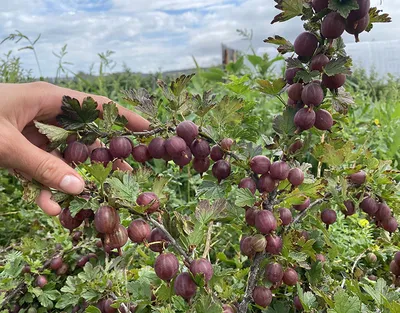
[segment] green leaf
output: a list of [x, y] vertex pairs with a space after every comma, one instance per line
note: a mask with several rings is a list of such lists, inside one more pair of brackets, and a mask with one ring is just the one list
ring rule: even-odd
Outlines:
[[150, 280], [145, 277], [140, 277], [138, 280], [134, 281], [128, 282], [127, 289], [130, 294], [137, 300], [150, 300], [151, 298], [152, 289]]
[[226, 208], [227, 203], [225, 199], [219, 199], [214, 201], [212, 205], [209, 204], [211, 203], [207, 200], [200, 200], [196, 208], [195, 213], [196, 219], [200, 221], [203, 225], [207, 225], [210, 221], [217, 219], [218, 219], [221, 214]]
[[103, 118], [104, 124], [103, 124], [106, 131], [110, 131], [116, 120], [118, 116], [118, 110], [117, 106], [114, 102], [110, 102], [108, 103], [103, 105]]
[[271, 82], [271, 81], [266, 80], [257, 80], [257, 84], [258, 83], [260, 87], [258, 89], [262, 92], [268, 95], [274, 95], [274, 96], [278, 95], [286, 84], [286, 82], [281, 78], [279, 78]]
[[103, 163], [96, 163], [88, 165], [84, 164], [83, 165], [83, 166], [87, 171], [89, 173], [96, 179], [99, 184], [103, 184], [106, 180], [110, 173], [112, 169], [112, 162], [109, 162], [107, 166], [108, 167], [104, 167]]
[[272, 24], [276, 22], [281, 22], [286, 21], [302, 14], [304, 1], [302, 0], [276, 0], [274, 1], [278, 4], [275, 7], [278, 9], [284, 11], [277, 15], [276, 15], [271, 23]]
[[332, 106], [336, 112], [343, 114], [347, 114], [349, 106], [351, 106], [355, 104], [354, 100], [350, 93], [345, 91], [346, 90], [342, 87], [341, 86], [338, 90], [338, 94], [337, 95], [333, 95], [332, 100]]
[[184, 312], [188, 312], [189, 310], [188, 304], [185, 301], [182, 297], [174, 295], [172, 298], [172, 302], [175, 309]]
[[184, 75], [184, 74], [179, 77], [174, 81], [171, 83], [170, 88], [173, 94], [177, 97], [179, 97], [188, 84], [195, 74], [193, 73], [189, 75]]
[[56, 148], [60, 145], [66, 142], [67, 139], [70, 133], [66, 130], [62, 128], [55, 126], [41, 123], [37, 121], [34, 121], [34, 123], [39, 132], [47, 137], [51, 143], [51, 149], [55, 149]]
[[23, 199], [28, 203], [34, 203], [36, 199], [39, 195], [41, 191], [41, 186], [36, 182], [27, 181], [25, 178], [19, 177], [20, 182], [21, 181], [23, 188]]
[[274, 118], [273, 123], [273, 128], [278, 134], [282, 135], [286, 135], [293, 134], [297, 127], [295, 126], [294, 121], [294, 117], [296, 112], [295, 109], [291, 108], [286, 108], [282, 115], [278, 115]]
[[329, 309], [328, 312], [331, 313], [357, 313], [361, 312], [361, 303], [358, 297], [354, 296], [349, 296], [345, 291], [341, 290], [341, 291], [337, 292], [334, 297], [334, 305], [333, 309]]
[[252, 192], [247, 188], [238, 188], [236, 192], [235, 191], [236, 196], [235, 205], [240, 206], [238, 207], [253, 206], [256, 200], [256, 198]]
[[217, 182], [204, 180], [197, 190], [197, 197], [198, 197], [202, 196], [208, 199], [217, 199], [224, 198], [225, 194], [225, 192], [224, 183], [220, 184], [215, 183]]
[[359, 8], [357, 1], [355, 0], [341, 1], [343, 0], [330, 0], [328, 8], [339, 13], [342, 17], [347, 18], [351, 11]]
[[85, 311], [87, 313], [101, 313], [101, 311], [97, 308], [91, 305], [87, 307]]
[[106, 183], [108, 184], [110, 188], [109, 193], [109, 197], [113, 199], [114, 202], [122, 206], [127, 207], [131, 207], [136, 206], [136, 200], [139, 193], [139, 185], [136, 181], [134, 176], [129, 173], [123, 176], [121, 180], [116, 177], [112, 177], [107, 179]]
[[98, 105], [93, 98], [89, 97], [85, 98], [82, 103], [82, 107], [77, 99], [68, 96], [64, 96], [62, 100], [62, 114], [57, 116], [57, 120], [64, 129], [69, 130], [73, 130], [84, 129], [85, 125], [95, 121], [99, 116], [100, 111], [96, 109]]
[[197, 299], [195, 308], [196, 312], [197, 313], [222, 313], [222, 307], [214, 301], [211, 295], [202, 295], [200, 299]]
[[156, 117], [157, 115], [157, 107], [154, 102], [154, 97], [150, 95], [146, 89], [142, 88], [141, 88], [137, 90], [127, 90], [122, 92], [125, 96], [123, 99], [135, 106], [135, 109], [143, 113], [152, 118]]
[[193, 97], [192, 102], [193, 100], [193, 107], [195, 112], [198, 116], [203, 117], [213, 108], [218, 104], [215, 100], [217, 95], [213, 94], [211, 90], [206, 90], [208, 91], [204, 91], [202, 97], [198, 94], [194, 96]]
[[302, 68], [304, 69], [303, 63], [297, 58], [290, 57], [290, 58], [285, 59], [287, 68]]
[[263, 41], [266, 43], [270, 43], [271, 44], [278, 45], [278, 47], [277, 49], [279, 53], [283, 54], [294, 51], [294, 47], [292, 43], [281, 36], [276, 35], [273, 37], [269, 37]]
[[38, 300], [43, 307], [47, 308], [51, 308], [53, 307], [53, 303], [45, 293], [42, 293], [42, 294], [38, 296]]
[[230, 97], [226, 95], [221, 100], [216, 107], [212, 111], [216, 119], [217, 123], [226, 125], [230, 124], [237, 124], [241, 122], [243, 118], [243, 113], [239, 111], [244, 107], [244, 102], [242, 99], [235, 97]]
[[91, 209], [99, 207], [99, 204], [97, 200], [92, 198], [91, 198], [88, 200], [81, 198], [75, 197], [75, 199], [70, 202], [70, 207], [69, 205], [70, 212], [72, 217], [76, 217], [75, 216], [80, 210], [85, 209]]
[[350, 74], [349, 68], [351, 65], [351, 57], [346, 57], [340, 56], [336, 59], [332, 59], [329, 63], [325, 65], [324, 70], [325, 74], [329, 76], [334, 76], [334, 75], [343, 73], [346, 74]]
[[370, 23], [368, 26], [366, 30], [368, 32], [373, 28], [373, 24], [376, 23], [385, 23], [392, 22], [391, 17], [386, 13], [381, 13], [384, 11], [380, 10], [379, 10], [375, 7], [373, 7], [369, 9]]
[[170, 299], [174, 294], [174, 292], [171, 283], [168, 287], [168, 285], [164, 283], [157, 289], [156, 294], [158, 300], [159, 298], [159, 301], [166, 301]]
[[295, 76], [294, 81], [297, 82], [301, 80], [305, 83], [306, 83], [310, 82], [320, 75], [320, 72], [315, 70], [310, 72], [309, 72], [305, 70], [300, 70], [302, 71], [298, 71]]

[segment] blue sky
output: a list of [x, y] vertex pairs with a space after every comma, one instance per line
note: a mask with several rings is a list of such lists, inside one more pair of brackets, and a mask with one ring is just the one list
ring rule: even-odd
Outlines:
[[[262, 40], [268, 36], [279, 34], [291, 40], [299, 33], [301, 25], [299, 18], [287, 23], [269, 24], [276, 13], [273, 0], [84, 0], [14, 0], [12, 1], [0, 1], [0, 17], [3, 22], [0, 31], [0, 39], [4, 38], [17, 29], [33, 39], [41, 33], [41, 37], [36, 47], [42, 71], [45, 76], [55, 76], [57, 68], [57, 59], [51, 52], [57, 52], [67, 43], [69, 52], [64, 60], [74, 63], [68, 67], [75, 72], [80, 70], [87, 71], [93, 63], [96, 71], [98, 67], [98, 53], [110, 50], [115, 51], [112, 57], [117, 64], [114, 70], [121, 70], [124, 63], [134, 71], [149, 72], [190, 68], [194, 67], [193, 56], [201, 66], [218, 65], [221, 60], [221, 42], [236, 48], [244, 49], [247, 45], [237, 34], [236, 29], [254, 30], [253, 44], [256, 49], [263, 48], [274, 54], [274, 47], [266, 47]], [[374, 31], [361, 37], [362, 41], [386, 41], [400, 38], [400, 0], [371, 0], [371, 4], [390, 13], [395, 21], [389, 25], [377, 25]], [[16, 51], [24, 45], [7, 42], [0, 46], [0, 58], [11, 49], [21, 60], [25, 69], [33, 69], [34, 74], [39, 75], [32, 52], [28, 50]], [[354, 40], [349, 36], [344, 36], [347, 43]]]

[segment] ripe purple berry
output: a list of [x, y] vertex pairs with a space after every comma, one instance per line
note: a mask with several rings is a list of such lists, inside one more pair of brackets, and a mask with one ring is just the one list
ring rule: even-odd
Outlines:
[[57, 276], [61, 276], [65, 275], [68, 271], [69, 267], [68, 264], [64, 263], [62, 263], [60, 267], [56, 270], [56, 274]]
[[159, 199], [155, 193], [151, 192], [142, 192], [138, 197], [136, 201], [136, 203], [140, 206], [145, 207], [149, 206], [146, 210], [145, 212], [149, 214], [154, 212], [158, 210], [160, 206], [160, 204]]
[[298, 68], [288, 68], [285, 73], [285, 81], [290, 85], [294, 84], [294, 79], [299, 71], [302, 71], [302, 69]]
[[384, 229], [390, 233], [394, 233], [398, 228], [398, 224], [397, 220], [393, 217], [390, 217], [390, 218], [383, 221], [382, 220], [382, 225], [383, 229]]
[[178, 124], [176, 131], [177, 135], [183, 139], [189, 147], [198, 135], [199, 134], [197, 125], [195, 124], [191, 121], [186, 120]]
[[144, 242], [145, 239], [147, 239], [151, 232], [151, 229], [149, 224], [142, 219], [137, 219], [133, 221], [132, 221], [128, 228], [128, 235], [132, 242], [136, 243], [140, 243]]
[[210, 281], [213, 275], [213, 269], [212, 265], [209, 260], [208, 260], [204, 258], [200, 258], [200, 259], [193, 260], [189, 268], [191, 272], [194, 276], [200, 274], [205, 277], [204, 278], [206, 282]]
[[88, 148], [85, 144], [75, 141], [68, 145], [64, 152], [64, 156], [63, 156], [67, 163], [71, 164], [73, 163], [77, 164], [84, 163], [87, 159], [89, 155], [89, 150]]
[[382, 221], [386, 220], [390, 218], [392, 214], [392, 212], [388, 205], [384, 203], [380, 203], [378, 206], [378, 209], [375, 215], [375, 219], [378, 221]]
[[55, 257], [51, 260], [50, 264], [50, 268], [53, 270], [58, 270], [61, 266], [63, 263], [63, 259], [60, 257]]
[[316, 115], [314, 111], [307, 108], [302, 108], [295, 114], [294, 119], [294, 123], [298, 128], [300, 130], [307, 130], [313, 127], [315, 123]]
[[82, 224], [82, 220], [75, 218], [77, 217], [72, 217], [70, 212], [69, 208], [64, 208], [59, 215], [59, 219], [62, 226], [67, 229], [71, 231], [76, 228], [80, 226]]
[[132, 143], [129, 138], [123, 137], [114, 137], [110, 142], [109, 146], [109, 150], [113, 158], [119, 158], [124, 159], [128, 157], [131, 154], [132, 150]]
[[210, 160], [207, 156], [207, 158], [203, 159], [194, 158], [192, 164], [193, 168], [196, 172], [201, 174], [205, 172], [209, 169], [210, 164]]
[[[150, 249], [155, 252], [162, 252], [168, 245], [169, 241], [165, 234], [158, 228], [156, 228], [152, 230], [148, 239]], [[159, 242], [160, 243], [155, 243], [155, 242]]]
[[234, 140], [230, 138], [225, 138], [221, 140], [220, 144], [222, 149], [225, 150], [229, 151], [234, 142]]
[[326, 75], [328, 74], [323, 74], [322, 79], [322, 85], [330, 89], [337, 89], [344, 85], [344, 84], [346, 80], [346, 75], [344, 74], [338, 74], [331, 76]]
[[390, 264], [390, 271], [396, 276], [400, 276], [400, 267], [393, 259]]
[[298, 186], [302, 184], [304, 180], [304, 174], [301, 169], [297, 168], [294, 168], [289, 171], [288, 178], [289, 182], [294, 186]]
[[346, 26], [346, 22], [345, 20], [339, 13], [335, 12], [330, 12], [332, 13], [327, 14], [323, 20], [321, 26], [321, 33], [323, 37], [330, 39], [335, 39], [339, 37], [343, 34], [344, 31]]
[[322, 102], [324, 99], [324, 92], [319, 83], [311, 83], [307, 85], [306, 85], [303, 90], [302, 92], [301, 99], [305, 105], [310, 106], [319, 106]]
[[331, 209], [325, 209], [321, 214], [321, 219], [326, 225], [330, 225], [336, 222], [337, 216], [335, 211]]
[[257, 234], [251, 237], [251, 241], [252, 251], [257, 252], [262, 252], [266, 249], [267, 243], [267, 241], [265, 237], [264, 236], [260, 234]]
[[266, 307], [272, 302], [272, 294], [271, 290], [263, 286], [256, 286], [253, 291], [252, 296], [255, 303], [260, 306], [265, 308]]
[[115, 231], [116, 232], [114, 232], [108, 236], [109, 240], [109, 245], [111, 249], [115, 249], [116, 248], [118, 249], [124, 246], [126, 243], [128, 239], [128, 234], [127, 230], [123, 225], [119, 225]]
[[349, 176], [349, 179], [355, 184], [360, 185], [365, 183], [366, 179], [366, 174], [365, 172], [361, 170], [361, 171], [354, 173]]
[[96, 229], [99, 233], [108, 234], [115, 232], [115, 231], [119, 225], [120, 219], [118, 214], [117, 211], [113, 208], [109, 206], [103, 206], [99, 208], [95, 214], [94, 223]]
[[268, 174], [263, 174], [258, 181], [258, 190], [262, 193], [266, 192], [270, 192], [274, 191], [278, 184], [278, 181], [271, 178], [272, 177]]
[[180, 296], [187, 300], [188, 300], [193, 297], [196, 293], [197, 289], [197, 287], [191, 276], [188, 272], [184, 272], [184, 273], [179, 274], [176, 279], [174, 284], [174, 288], [175, 294]]
[[132, 149], [132, 157], [133, 157], [135, 161], [142, 163], [146, 163], [145, 162], [150, 160], [151, 158], [151, 156], [146, 145], [142, 144], [139, 144]]
[[290, 169], [288, 164], [286, 162], [282, 161], [279, 161], [272, 163], [270, 167], [270, 175], [272, 179], [279, 180], [284, 180], [288, 177]]
[[290, 224], [291, 223], [293, 219], [292, 218], [292, 214], [290, 210], [286, 208], [280, 208], [279, 210], [280, 218], [282, 222], [282, 225], [286, 226]]
[[252, 242], [251, 244], [252, 238], [251, 236], [245, 236], [247, 237], [243, 237], [240, 242], [240, 250], [242, 254], [247, 256], [250, 257], [255, 253], [252, 248]]
[[371, 216], [374, 216], [378, 209], [378, 204], [374, 199], [370, 197], [366, 197], [360, 204], [360, 208], [366, 213]]
[[165, 281], [169, 281], [174, 277], [175, 277], [178, 272], [179, 268], [179, 262], [175, 255], [171, 253], [164, 253], [159, 255], [156, 259], [154, 266], [155, 271], [157, 276], [161, 279]]
[[225, 153], [224, 152], [218, 145], [216, 145], [212, 147], [210, 153], [210, 157], [214, 162], [221, 160], [224, 156]]
[[271, 164], [270, 160], [267, 157], [260, 155], [253, 157], [250, 162], [250, 166], [252, 171], [257, 174], [261, 174], [262, 175], [268, 173]]
[[209, 156], [210, 152], [210, 146], [208, 142], [206, 140], [202, 139], [196, 139], [191, 143], [190, 148], [190, 149], [194, 157], [198, 158], [203, 159]]
[[314, 53], [318, 46], [318, 41], [317, 37], [313, 34], [309, 32], [303, 32], [295, 39], [294, 44], [294, 49], [296, 53], [297, 54], [302, 57], [312, 57]]
[[357, 0], [358, 8], [358, 9], [351, 11], [348, 17], [347, 18], [348, 21], [355, 21], [360, 19], [364, 17], [368, 14], [370, 7], [370, 0]]
[[346, 200], [345, 202], [344, 200], [344, 205], [346, 208], [347, 209], [343, 211], [343, 213], [346, 217], [355, 214], [355, 207], [354, 202], [350, 200]]
[[271, 263], [266, 266], [265, 274], [265, 278], [272, 283], [278, 283], [282, 280], [284, 272], [282, 266], [278, 263]]
[[293, 83], [288, 89], [288, 97], [293, 100], [295, 101], [299, 101], [303, 99], [302, 98], [303, 84], [299, 83]]
[[302, 310], [304, 309], [299, 297], [297, 296], [295, 296], [293, 301], [294, 307], [295, 305], [296, 310], [300, 311], [304, 311]]
[[267, 235], [266, 237], [267, 243], [266, 247], [266, 251], [271, 254], [274, 255], [280, 254], [282, 250], [283, 244], [281, 237], [273, 235]]
[[35, 281], [36, 285], [40, 288], [43, 288], [48, 282], [46, 276], [42, 275], [38, 275]]
[[329, 0], [312, 0], [312, 7], [316, 13], [318, 13], [327, 8], [328, 8]]
[[180, 137], [175, 136], [166, 140], [165, 144], [165, 148], [168, 154], [171, 158], [177, 158], [184, 152], [185, 152], [187, 146], [185, 141]]
[[185, 151], [178, 157], [174, 157], [173, 159], [174, 163], [181, 167], [181, 168], [189, 164], [192, 159], [192, 153], [189, 147], [186, 147]]
[[255, 221], [256, 215], [258, 211], [252, 208], [248, 208], [246, 211], [245, 215], [245, 219], [248, 225], [251, 226], [255, 226]]
[[264, 234], [268, 234], [272, 231], [274, 231], [277, 227], [277, 222], [272, 212], [265, 210], [260, 210], [262, 211], [258, 211], [256, 217], [255, 226], [260, 233]]
[[284, 273], [282, 279], [285, 284], [289, 286], [295, 286], [298, 280], [298, 276], [297, 272], [293, 269], [291, 268], [287, 268]]
[[249, 178], [243, 178], [240, 182], [238, 186], [240, 188], [248, 189], [254, 194], [257, 188], [255, 181], [251, 178], [247, 177]]
[[148, 146], [148, 152], [152, 158], [158, 159], [162, 159], [167, 153], [165, 147], [165, 141], [164, 139], [160, 137], [157, 137], [153, 139], [152, 140]]
[[315, 70], [320, 71], [318, 72], [323, 72], [323, 68], [328, 64], [330, 60], [329, 59], [326, 55], [322, 54], [318, 54], [313, 57], [311, 61], [310, 67], [312, 71]]
[[230, 163], [224, 160], [219, 160], [214, 164], [212, 168], [212, 172], [214, 177], [217, 178], [218, 182], [226, 178], [230, 175], [231, 171], [231, 168]]
[[97, 148], [93, 150], [90, 157], [92, 163], [101, 163], [105, 166], [107, 166], [108, 163], [112, 161], [113, 158], [108, 148]]

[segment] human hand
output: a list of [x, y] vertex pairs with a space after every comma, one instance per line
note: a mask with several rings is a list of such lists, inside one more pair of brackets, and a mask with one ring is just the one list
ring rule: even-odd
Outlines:
[[[1, 103], [0, 108], [0, 167], [15, 171], [30, 179], [34, 179], [44, 186], [56, 189], [69, 194], [80, 194], [84, 188], [84, 181], [77, 172], [61, 159], [61, 155], [57, 150], [49, 153], [44, 150], [48, 142], [48, 138], [39, 133], [34, 125], [33, 120], [49, 123], [55, 123], [56, 116], [61, 113], [62, 96], [67, 95], [80, 101], [89, 96], [93, 98], [99, 105], [99, 110], [102, 111], [102, 104], [112, 101], [105, 97], [88, 94], [42, 82], [21, 84], [0, 84]], [[150, 123], [142, 117], [123, 107], [118, 106], [119, 114], [125, 116], [128, 121], [127, 127], [133, 131], [143, 131], [149, 128]], [[47, 189], [43, 189], [35, 202], [49, 215], [58, 215], [62, 209], [57, 203], [51, 200], [52, 193]]]

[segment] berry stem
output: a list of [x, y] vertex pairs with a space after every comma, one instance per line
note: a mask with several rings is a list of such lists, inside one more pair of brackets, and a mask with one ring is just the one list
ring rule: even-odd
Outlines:
[[187, 254], [183, 248], [173, 237], [164, 226], [162, 223], [160, 223], [153, 218], [149, 216], [147, 216], [147, 220], [151, 222], [154, 226], [158, 227], [166, 236], [170, 242], [173, 247], [184, 257], [185, 264], [186, 266], [186, 262], [188, 266], [192, 261], [192, 258]]

